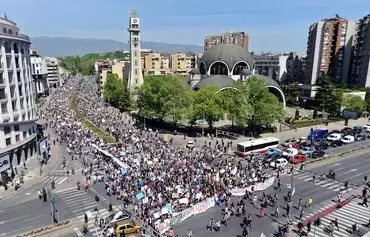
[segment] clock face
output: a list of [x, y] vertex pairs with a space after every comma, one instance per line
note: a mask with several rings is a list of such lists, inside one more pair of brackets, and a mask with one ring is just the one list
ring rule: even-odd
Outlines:
[[133, 23], [137, 23], [137, 19], [133, 19]]

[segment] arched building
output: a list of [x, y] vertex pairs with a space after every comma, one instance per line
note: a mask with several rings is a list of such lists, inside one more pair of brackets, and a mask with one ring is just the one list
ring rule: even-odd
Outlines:
[[188, 83], [195, 90], [209, 86], [216, 86], [221, 89], [232, 86], [235, 81], [239, 80], [246, 81], [250, 75], [255, 75], [263, 78], [266, 82], [270, 92], [276, 95], [285, 107], [285, 97], [283, 91], [278, 84], [278, 83], [271, 78], [261, 75], [254, 74], [254, 61], [252, 56], [248, 51], [248, 50], [236, 44], [217, 44], [206, 51], [200, 59], [198, 68], [194, 68], [189, 72]]

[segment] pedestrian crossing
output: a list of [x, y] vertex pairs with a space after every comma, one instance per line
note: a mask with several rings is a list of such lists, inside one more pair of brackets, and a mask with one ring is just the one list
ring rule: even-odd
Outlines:
[[60, 200], [64, 202], [72, 211], [75, 215], [82, 215], [87, 211], [91, 211], [95, 209], [98, 205], [98, 203], [94, 200], [92, 196], [90, 195], [84, 190], [83, 189], [79, 190], [78, 191], [76, 187], [72, 188], [70, 188], [63, 190], [61, 190], [56, 192]]
[[[337, 209], [333, 212], [328, 215], [321, 218], [321, 225], [318, 227], [316, 227], [315, 234], [316, 237], [325, 237], [330, 236], [326, 229], [330, 225], [331, 221], [337, 218], [338, 222], [338, 230], [335, 226], [332, 236], [337, 237], [346, 237], [351, 235], [347, 230], [351, 228], [353, 224], [357, 223], [357, 227], [361, 230], [362, 233], [366, 233], [370, 229], [361, 224], [366, 224], [369, 222], [370, 212], [370, 208], [361, 205], [362, 200], [355, 198], [350, 202], [342, 207]], [[333, 206], [333, 204], [330, 204], [319, 209], [314, 213], [312, 213], [306, 216], [305, 219], [312, 217], [321, 212]], [[312, 223], [311, 230], [307, 236], [314, 236], [314, 226]], [[307, 232], [306, 226], [303, 231]]]
[[27, 169], [32, 170], [40, 167], [41, 166], [40, 161], [41, 161], [40, 158], [37, 157], [37, 155], [33, 155], [35, 156], [29, 157], [28, 158], [26, 162], [25, 161]]
[[[103, 210], [99, 210], [99, 212], [93, 212], [92, 210], [90, 217], [88, 213], [88, 226], [87, 228], [89, 233], [93, 236], [100, 236], [101, 232], [102, 234], [102, 230], [99, 226], [95, 226], [95, 220], [94, 222], [96, 214], [98, 216], [98, 220], [100, 220], [100, 218], [103, 218], [104, 220], [111, 214], [105, 209], [101, 209]], [[84, 223], [84, 214], [81, 215], [77, 217], [80, 222], [83, 223]], [[83, 231], [81, 228], [81, 232]]]
[[318, 178], [313, 182], [313, 175], [309, 173], [301, 173], [293, 177], [299, 180], [302, 180], [306, 182], [312, 182], [312, 184], [316, 185], [317, 186], [335, 191], [335, 192], [344, 191], [348, 192], [353, 190], [353, 189], [357, 188], [356, 186], [352, 185], [349, 184], [347, 190], [344, 190], [344, 183], [340, 182], [339, 181], [330, 179], [320, 180]]
[[59, 185], [66, 182], [68, 183], [71, 179], [70, 177], [64, 176], [44, 176], [44, 178], [43, 176], [39, 182], [40, 183], [42, 183], [44, 185], [51, 185], [52, 180], [54, 180], [56, 185]]

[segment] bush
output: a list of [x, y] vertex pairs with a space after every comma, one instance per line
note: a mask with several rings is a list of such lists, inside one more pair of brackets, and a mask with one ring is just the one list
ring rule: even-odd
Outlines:
[[293, 122], [293, 125], [298, 128], [312, 126], [322, 124], [324, 124], [330, 121], [327, 120], [321, 119], [315, 119], [317, 120], [312, 119], [310, 120], [297, 120]]
[[98, 128], [89, 121], [87, 120], [84, 121], [84, 126], [93, 132], [98, 136], [105, 140], [108, 143], [112, 143], [116, 142], [116, 139], [103, 131]]

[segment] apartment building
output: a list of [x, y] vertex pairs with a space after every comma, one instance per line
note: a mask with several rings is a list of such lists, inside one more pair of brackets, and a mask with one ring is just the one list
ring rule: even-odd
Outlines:
[[315, 85], [320, 74], [328, 74], [337, 82], [347, 82], [350, 76], [351, 70], [351, 57], [353, 52], [354, 40], [356, 33], [356, 22], [354, 21], [338, 17], [334, 18], [326, 19], [314, 23], [309, 28], [309, 33], [307, 47], [307, 63], [305, 84], [311, 85]]
[[34, 84], [36, 95], [38, 97], [42, 95], [48, 94], [48, 85], [47, 81], [48, 73], [46, 64], [46, 60], [38, 54], [36, 50], [30, 50], [30, 55], [31, 71]]
[[210, 36], [206, 36], [204, 40], [204, 51], [206, 51], [210, 48], [217, 44], [224, 43], [230, 43], [237, 44], [247, 49], [248, 49], [249, 43], [249, 37], [246, 32], [225, 32], [220, 35]]
[[352, 73], [351, 84], [361, 87], [370, 87], [370, 14], [359, 20], [357, 27], [356, 40], [353, 62]]
[[188, 75], [189, 71], [193, 68], [196, 68], [198, 64], [199, 59], [201, 56], [201, 54], [185, 53], [179, 53], [177, 54], [171, 54], [171, 64], [170, 66], [173, 73], [177, 75]]
[[166, 75], [170, 73], [171, 73], [170, 66], [170, 54], [152, 53], [150, 53], [144, 56], [144, 62], [143, 66], [144, 70], [144, 75]]
[[55, 88], [59, 86], [59, 70], [58, 59], [54, 57], [45, 57], [47, 69], [48, 76], [47, 79], [47, 83], [49, 88]]
[[262, 55], [254, 55], [253, 58], [255, 62], [255, 73], [257, 74], [264, 75], [271, 78], [276, 81], [282, 82], [286, 79], [287, 71], [287, 60], [289, 56], [287, 55], [281, 55], [266, 54]]

